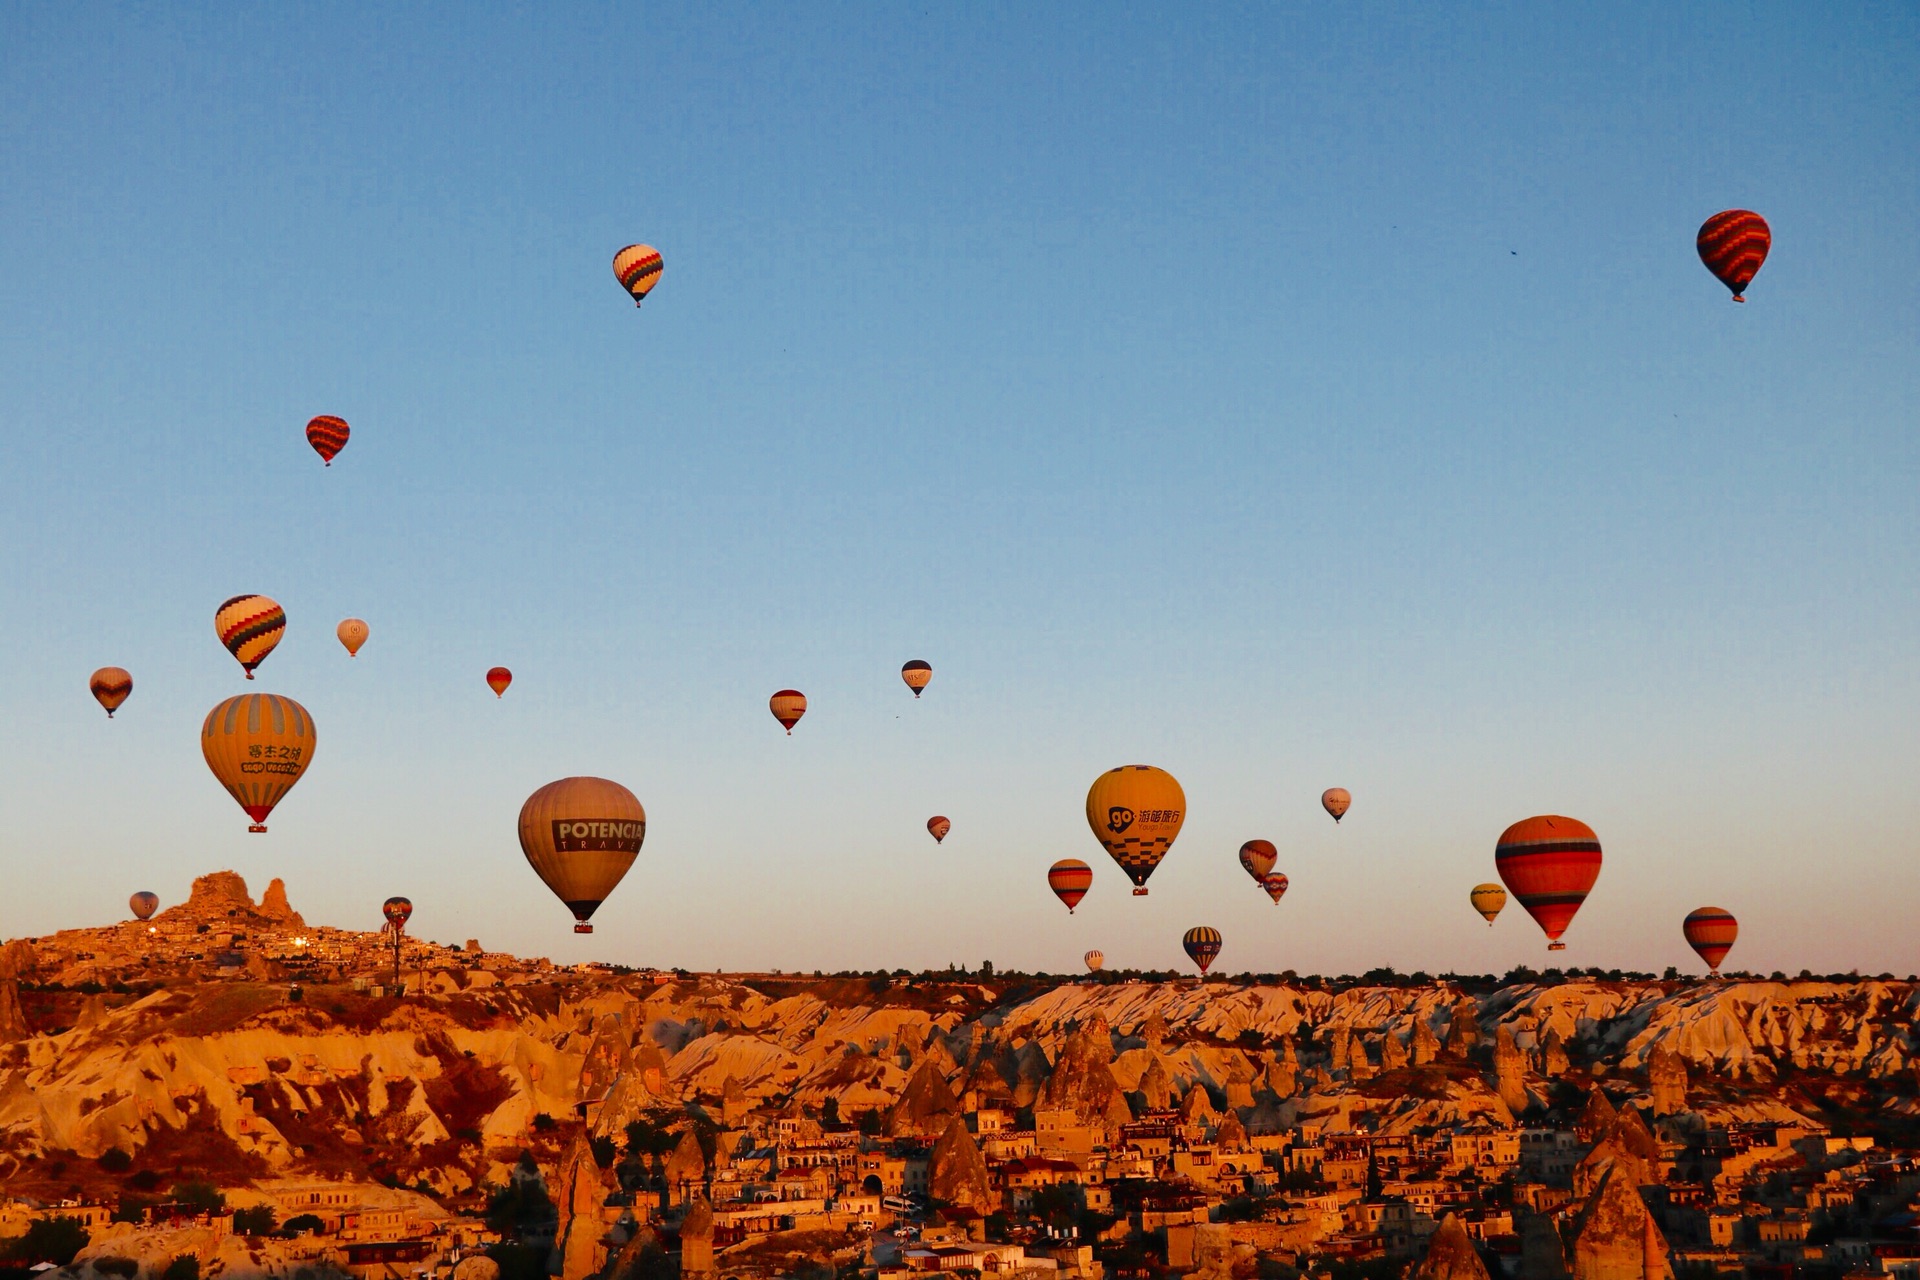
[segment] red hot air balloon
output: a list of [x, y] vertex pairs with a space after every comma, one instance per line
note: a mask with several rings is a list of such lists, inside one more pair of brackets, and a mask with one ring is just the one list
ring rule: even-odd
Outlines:
[[929, 832], [935, 839], [937, 844], [943, 841], [945, 836], [951, 829], [951, 820], [944, 816], [936, 815], [928, 820], [926, 825]]
[[775, 692], [769, 699], [769, 709], [778, 722], [782, 725], [790, 736], [794, 726], [805, 713], [807, 709], [807, 700], [804, 694], [797, 690], [787, 689]]
[[1255, 839], [1244, 842], [1239, 851], [1239, 861], [1244, 870], [1258, 883], [1269, 873], [1277, 860], [1277, 849], [1272, 842], [1262, 839]]
[[1500, 836], [1496, 849], [1496, 867], [1503, 882], [1549, 937], [1549, 950], [1565, 950], [1565, 944], [1558, 941], [1596, 881], [1602, 865], [1601, 845], [1590, 827], [1574, 819], [1558, 816], [1537, 816], [1513, 824]]
[[330, 467], [332, 461], [347, 444], [351, 429], [343, 419], [330, 415], [321, 415], [311, 419], [306, 427], [306, 436], [311, 446], [322, 458], [325, 465]]
[[514, 680], [511, 671], [503, 666], [497, 666], [490, 669], [486, 674], [485, 680], [489, 687], [496, 693], [496, 698], [501, 697]]
[[1733, 302], [1745, 302], [1743, 292], [1762, 266], [1771, 246], [1770, 227], [1758, 213], [1734, 208], [1715, 214], [1703, 223], [1697, 235], [1696, 246], [1702, 262], [1714, 276], [1730, 289]]
[[1183, 937], [1183, 948], [1200, 970], [1203, 978], [1222, 949], [1222, 936], [1218, 930], [1207, 926], [1198, 926], [1188, 930]]
[[1688, 914], [1683, 923], [1684, 938], [1716, 975], [1721, 964], [1737, 938], [1738, 926], [1735, 917], [1724, 909], [1716, 907], [1701, 907]]
[[383, 917], [396, 932], [403, 930], [411, 916], [413, 908], [409, 898], [398, 896], [388, 898], [383, 904], [382, 909]]
[[1092, 871], [1088, 864], [1078, 859], [1069, 858], [1056, 861], [1049, 870], [1047, 877], [1049, 886], [1059, 899], [1068, 907], [1070, 914], [1087, 893], [1092, 883]]
[[1273, 903], [1278, 904], [1290, 885], [1288, 878], [1284, 873], [1273, 872], [1263, 876], [1260, 883], [1262, 888], [1267, 892]]

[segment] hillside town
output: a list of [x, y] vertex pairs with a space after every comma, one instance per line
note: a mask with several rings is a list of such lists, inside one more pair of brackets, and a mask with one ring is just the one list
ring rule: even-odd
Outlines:
[[1920, 1280], [1920, 1008], [1913, 979], [1773, 975], [1712, 981], [1563, 971], [1490, 977], [1217, 978], [1107, 972], [1073, 979], [991, 972], [711, 975], [558, 965], [382, 933], [308, 925], [275, 880], [257, 903], [234, 873], [215, 872], [155, 918], [8, 942], [0, 959], [0, 1269], [79, 1280], [358, 1279], [363, 1280], [651, 1280], [655, 1277], [1309, 1277], [1320, 1280], [1709, 1280]]

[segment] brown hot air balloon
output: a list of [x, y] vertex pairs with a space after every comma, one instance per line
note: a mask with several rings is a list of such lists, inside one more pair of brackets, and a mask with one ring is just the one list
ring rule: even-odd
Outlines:
[[497, 666], [492, 668], [486, 673], [485, 680], [487, 684], [496, 694], [496, 698], [503, 697], [504, 693], [513, 681], [513, 676], [510, 670], [502, 666]]
[[1338, 824], [1351, 805], [1351, 794], [1344, 788], [1335, 787], [1324, 791], [1321, 800], [1323, 807]]
[[1258, 884], [1271, 871], [1277, 860], [1277, 848], [1269, 840], [1255, 839], [1244, 842], [1239, 851], [1239, 863]]
[[204, 722], [202, 736], [203, 755], [212, 772], [253, 821], [248, 831], [264, 834], [266, 817], [304, 773], [311, 762], [317, 738], [314, 724], [306, 709], [289, 697], [267, 694], [245, 694], [226, 699], [214, 707]]
[[337, 637], [352, 657], [357, 657], [357, 652], [364, 644], [371, 632], [366, 621], [355, 618], [349, 618], [340, 622], [336, 629]]
[[533, 793], [522, 807], [518, 825], [520, 843], [527, 860], [551, 891], [575, 914], [575, 933], [592, 933], [589, 919], [622, 879], [638, 856], [646, 831], [646, 812], [632, 792], [615, 782], [595, 777], [573, 777], [552, 782]]
[[769, 708], [773, 716], [786, 730], [790, 737], [794, 726], [805, 713], [807, 709], [807, 699], [799, 690], [785, 689], [776, 692], [769, 698]]
[[931, 665], [922, 660], [912, 660], [903, 665], [901, 672], [902, 679], [913, 692], [917, 700], [920, 696], [922, 691], [931, 680], [932, 670]]
[[129, 907], [136, 919], [143, 922], [149, 920], [158, 908], [159, 900], [158, 895], [150, 891], [139, 891], [130, 896]]
[[937, 844], [943, 842], [945, 836], [951, 829], [951, 822], [946, 816], [936, 815], [928, 820], [926, 825], [929, 832], [935, 840]]
[[92, 674], [89, 683], [90, 692], [105, 710], [110, 719], [119, 706], [123, 704], [132, 691], [132, 678], [125, 669], [110, 666], [99, 669]]

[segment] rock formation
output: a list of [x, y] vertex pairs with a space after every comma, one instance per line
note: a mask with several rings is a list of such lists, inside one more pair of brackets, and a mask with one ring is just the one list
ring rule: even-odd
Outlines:
[[695, 1131], [689, 1128], [682, 1136], [674, 1151], [669, 1156], [663, 1172], [669, 1205], [690, 1203], [694, 1195], [704, 1191], [707, 1177], [707, 1161]]
[[1040, 1091], [1036, 1107], [1071, 1110], [1081, 1122], [1090, 1124], [1103, 1123], [1115, 1114], [1114, 1103], [1118, 1099], [1124, 1107], [1122, 1093], [1109, 1065], [1113, 1058], [1111, 1036], [1102, 1018], [1071, 1033], [1062, 1047], [1059, 1059]]
[[984, 1214], [995, 1208], [988, 1172], [982, 1153], [963, 1123], [956, 1117], [935, 1144], [929, 1156], [928, 1186], [930, 1198], [941, 1203], [968, 1208]]
[[1672, 1116], [1687, 1111], [1688, 1075], [1685, 1062], [1677, 1052], [1663, 1044], [1654, 1048], [1648, 1059], [1648, 1073], [1653, 1114], [1657, 1117]]
[[897, 1100], [886, 1113], [883, 1129], [889, 1137], [930, 1136], [943, 1132], [954, 1117], [960, 1114], [961, 1108], [941, 1072], [930, 1062], [923, 1062]]
[[1480, 1042], [1480, 1032], [1477, 1020], [1478, 1010], [1472, 999], [1464, 996], [1453, 1004], [1444, 1051], [1450, 1056], [1462, 1058], [1469, 1057]]
[[1604, 1091], [1596, 1086], [1590, 1091], [1587, 1102], [1581, 1114], [1575, 1121], [1574, 1132], [1581, 1142], [1596, 1143], [1616, 1122], [1618, 1113]]
[[1427, 1018], [1416, 1017], [1411, 1050], [1412, 1063], [1416, 1066], [1424, 1066], [1434, 1062], [1439, 1055], [1441, 1047]]
[[1391, 1071], [1406, 1068], [1409, 1060], [1406, 1046], [1392, 1029], [1383, 1030], [1380, 1040], [1380, 1058], [1383, 1071]]
[[1525, 1060], [1508, 1026], [1502, 1023], [1497, 1030], [1494, 1055], [1495, 1087], [1501, 1099], [1512, 1113], [1518, 1115], [1526, 1109], [1531, 1099], [1525, 1083]]
[[585, 1131], [580, 1131], [561, 1163], [554, 1203], [560, 1219], [548, 1272], [567, 1280], [583, 1280], [599, 1271], [604, 1260], [602, 1208], [608, 1190]]
[[1280, 1099], [1290, 1098], [1296, 1093], [1298, 1086], [1298, 1059], [1292, 1039], [1288, 1038], [1282, 1041], [1280, 1046], [1269, 1060], [1266, 1073], [1266, 1086]]
[[270, 881], [263, 895], [258, 908], [258, 914], [291, 929], [304, 929], [306, 924], [303, 918], [291, 907], [283, 880], [277, 877]]
[[1353, 1041], [1350, 1028], [1344, 1025], [1335, 1028], [1330, 1039], [1330, 1068], [1337, 1076], [1350, 1070], [1353, 1048]]
[[1456, 1214], [1448, 1212], [1430, 1239], [1425, 1256], [1414, 1274], [1414, 1280], [1491, 1280], [1476, 1247]]
[[1156, 1054], [1150, 1060], [1146, 1070], [1141, 1074], [1138, 1090], [1145, 1110], [1167, 1110], [1172, 1104], [1172, 1084], [1160, 1057]]
[[1562, 1038], [1556, 1028], [1548, 1028], [1540, 1042], [1540, 1069], [1542, 1074], [1551, 1079], [1563, 1078], [1571, 1069], [1571, 1063]]
[[10, 977], [0, 981], [0, 1043], [8, 1043], [25, 1038], [29, 1035], [30, 1029], [20, 1002], [17, 981]]
[[499, 1265], [491, 1258], [478, 1254], [467, 1256], [454, 1266], [451, 1280], [499, 1280], [500, 1274]]
[[1156, 1009], [1144, 1022], [1141, 1033], [1148, 1049], [1156, 1055], [1164, 1051], [1168, 1030], [1164, 1016]]
[[1610, 1168], [1572, 1223], [1570, 1255], [1572, 1280], [1673, 1280], [1668, 1247], [1635, 1185], [1621, 1167]]
[[1632, 1107], [1623, 1107], [1617, 1114], [1613, 1124], [1575, 1168], [1573, 1175], [1573, 1185], [1576, 1196], [1585, 1196], [1596, 1190], [1610, 1171], [1617, 1171], [1635, 1188], [1658, 1181], [1658, 1145], [1637, 1112]]
[[1521, 1257], [1518, 1280], [1567, 1280], [1568, 1274], [1564, 1243], [1552, 1219], [1545, 1215], [1516, 1210], [1516, 1227], [1521, 1243]]
[[1214, 1137], [1214, 1144], [1221, 1151], [1243, 1151], [1249, 1149], [1250, 1142], [1247, 1130], [1235, 1112], [1230, 1109], [1225, 1112]]
[[1225, 1085], [1226, 1104], [1229, 1110], [1240, 1108], [1250, 1108], [1254, 1105], [1253, 1090], [1254, 1077], [1252, 1071], [1244, 1061], [1237, 1058], [1230, 1064]]
[[680, 1262], [680, 1273], [684, 1278], [711, 1274], [714, 1268], [714, 1214], [705, 1195], [696, 1195], [682, 1220], [679, 1235], [681, 1245]]

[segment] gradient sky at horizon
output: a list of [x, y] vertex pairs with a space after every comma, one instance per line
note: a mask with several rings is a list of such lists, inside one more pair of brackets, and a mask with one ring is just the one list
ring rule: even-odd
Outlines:
[[[448, 6], [11, 6], [0, 13], [0, 646], [0, 937], [116, 920], [138, 887], [178, 902], [194, 874], [231, 866], [258, 892], [276, 874], [311, 921], [376, 927], [383, 897], [409, 894], [418, 934], [532, 954], [702, 968], [1073, 967], [1090, 946], [1116, 966], [1181, 967], [1180, 932], [1206, 922], [1226, 934], [1219, 970], [1499, 970], [1547, 956], [1517, 905], [1489, 932], [1465, 902], [1509, 821], [1559, 811], [1596, 827], [1608, 862], [1568, 938], [1567, 964], [1699, 971], [1678, 922], [1705, 902], [1739, 915], [1736, 969], [1920, 969], [1920, 702], [1919, 13], [1887, 2], [1857, 6], [1350, 7]], [[648, 806], [646, 850], [584, 939], [522, 861], [513, 817], [535, 786], [577, 772], [620, 779]], [[315, 764], [259, 838], [203, 765], [196, 732], [210, 704], [251, 688], [300, 698], [320, 728]], [[1141, 900], [1085, 828], [1083, 795], [1099, 771], [1138, 760], [1178, 775], [1192, 816]], [[1726, 206], [1763, 211], [1776, 246], [1740, 307], [1694, 258], [1698, 222]], [[211, 634], [215, 605], [248, 590], [282, 601], [291, 629], [251, 687]], [[662, 248], [664, 280], [636, 314], [607, 264], [631, 240]], [[1274, 839], [1293, 889], [1273, 908], [1234, 862], [1247, 837]], [[1070, 919], [1042, 883], [1057, 856], [1093, 863], [1096, 887]], [[127, 666], [136, 691], [111, 724], [85, 693], [89, 671]], [[353, 442], [324, 470], [300, 430], [318, 412], [347, 417]], [[789, 740], [764, 701], [790, 684], [813, 706]], [[332, 636], [349, 614], [373, 627], [354, 662]], [[896, 674], [909, 657], [936, 668], [918, 704]], [[1333, 784], [1356, 797], [1337, 830], [1316, 801]], [[517, 674], [503, 701], [481, 683], [494, 662]], [[937, 811], [955, 822], [939, 849], [922, 826]]]

